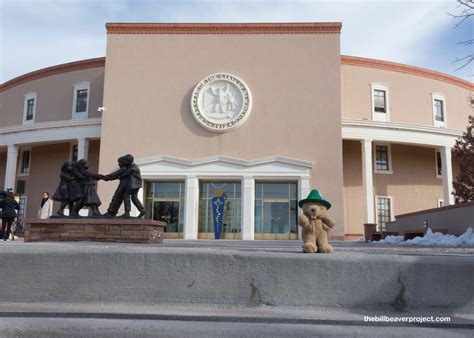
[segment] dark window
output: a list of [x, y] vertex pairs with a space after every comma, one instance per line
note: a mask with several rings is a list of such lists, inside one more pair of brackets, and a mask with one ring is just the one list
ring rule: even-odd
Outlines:
[[25, 194], [25, 181], [23, 180], [18, 180], [17, 182], [16, 189], [16, 193], [21, 194]]
[[376, 158], [375, 165], [376, 170], [386, 170], [388, 171], [390, 166], [389, 165], [388, 148], [389, 147], [385, 146], [376, 145]]
[[440, 176], [442, 175], [442, 166], [441, 153], [439, 152], [436, 153], [437, 169], [437, 175]]
[[379, 227], [380, 230], [384, 230], [386, 227], [386, 223], [391, 221], [391, 202], [389, 198], [383, 197], [377, 197], [377, 211], [378, 219], [377, 219]]
[[435, 110], [435, 120], [437, 121], [444, 122], [444, 102], [441, 100], [436, 99], [434, 100]]
[[374, 108], [375, 112], [386, 113], [386, 92], [382, 90], [374, 90]]
[[78, 146], [76, 143], [74, 146], [73, 144], [72, 153], [72, 161], [77, 161], [78, 159]]
[[26, 118], [26, 121], [33, 120], [34, 116], [34, 111], [35, 99], [33, 98], [27, 100]]
[[82, 90], [77, 90], [76, 105], [76, 113], [86, 112], [87, 110], [87, 102], [88, 90], [86, 89], [80, 89]]
[[20, 172], [23, 173], [29, 173], [30, 169], [30, 151], [28, 150], [24, 150], [22, 154], [22, 158]]

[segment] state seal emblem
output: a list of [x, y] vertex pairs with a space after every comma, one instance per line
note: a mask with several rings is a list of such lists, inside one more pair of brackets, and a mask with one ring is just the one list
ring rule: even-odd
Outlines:
[[224, 132], [238, 127], [243, 124], [250, 114], [252, 103], [251, 93], [247, 85], [239, 78], [233, 75], [226, 73], [216, 73], [207, 76], [198, 83], [194, 89], [191, 98], [191, 110], [193, 115], [197, 122], [207, 129], [216, 132]]

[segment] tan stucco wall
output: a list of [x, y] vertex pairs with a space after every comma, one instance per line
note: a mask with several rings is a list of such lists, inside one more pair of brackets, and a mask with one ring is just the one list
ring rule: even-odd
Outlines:
[[[373, 174], [374, 195], [392, 196], [393, 200], [393, 215], [400, 214], [437, 207], [437, 199], [443, 199], [443, 186], [442, 179], [436, 177], [435, 148], [421, 147], [397, 144], [391, 144], [393, 174]], [[344, 196], [346, 233], [353, 234], [362, 234], [365, 220], [365, 192], [363, 187], [361, 153], [361, 143], [356, 141], [343, 140], [344, 172]], [[453, 169], [453, 178], [458, 171], [457, 161], [453, 159], [452, 163]]]
[[389, 86], [390, 116], [390, 122], [417, 124], [433, 126], [432, 93], [443, 93], [446, 98], [446, 121], [448, 128], [465, 130], [468, 122], [468, 116], [474, 112], [470, 104], [471, 95], [470, 91], [461, 87], [441, 81], [394, 71], [349, 65], [341, 65], [342, 77], [342, 116], [346, 118], [363, 119], [372, 119], [371, 83], [380, 82]]
[[[71, 143], [58, 143], [31, 147], [31, 156], [30, 173], [26, 176], [17, 175], [17, 180], [25, 180], [25, 194], [28, 197], [26, 218], [35, 218], [37, 214], [37, 209], [40, 202], [42, 192], [49, 191], [51, 198], [59, 183], [59, 177], [61, 165], [66, 161], [70, 159], [71, 153]], [[98, 140], [91, 140], [89, 147], [89, 156], [90, 170], [94, 172], [98, 171], [98, 159], [100, 144]], [[58, 209], [59, 203], [54, 201], [54, 212]]]
[[[339, 223], [333, 235], [343, 235], [342, 176], [342, 146], [340, 120], [340, 65], [339, 36], [335, 34], [319, 35], [285, 35], [211, 35], [109, 35], [107, 48], [104, 105], [107, 109], [103, 115], [101, 140], [100, 171], [105, 172], [115, 169], [117, 156], [130, 152], [137, 158], [163, 154], [192, 159], [215, 155], [225, 155], [245, 159], [251, 159], [273, 155], [279, 155], [315, 162], [311, 175], [311, 185], [319, 188], [335, 207], [330, 211]], [[214, 133], [202, 128], [192, 117], [190, 109], [190, 95], [196, 84], [207, 75], [216, 72], [229, 72], [241, 78], [248, 84], [253, 96], [253, 107], [251, 116], [240, 128], [224, 133]], [[103, 196], [111, 196], [114, 188], [110, 185], [99, 184], [99, 188]]]
[[103, 67], [72, 71], [53, 75], [23, 83], [4, 91], [0, 93], [0, 127], [18, 125], [22, 124], [24, 105], [24, 95], [31, 92], [37, 92], [37, 101], [35, 122], [43, 122], [63, 120], [68, 120], [72, 118], [73, 100], [74, 85], [81, 82], [90, 82], [89, 118], [101, 116], [96, 109], [102, 105], [104, 71]]

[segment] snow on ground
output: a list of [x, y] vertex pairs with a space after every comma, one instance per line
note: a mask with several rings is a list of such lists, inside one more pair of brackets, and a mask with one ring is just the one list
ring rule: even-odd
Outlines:
[[454, 247], [474, 247], [474, 234], [472, 228], [468, 228], [465, 233], [459, 236], [451, 235], [447, 234], [443, 234], [439, 232], [433, 233], [431, 229], [428, 229], [424, 237], [415, 237], [414, 239], [403, 241], [403, 236], [388, 236], [383, 240], [377, 241], [372, 243], [383, 244], [396, 244], [400, 245], [431, 246]]

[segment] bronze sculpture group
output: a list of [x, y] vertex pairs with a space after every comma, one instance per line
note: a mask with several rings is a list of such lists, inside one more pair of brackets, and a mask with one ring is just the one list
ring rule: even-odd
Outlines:
[[[60, 207], [57, 213], [56, 217], [65, 217], [64, 212], [65, 208], [69, 207], [69, 217], [79, 217], [79, 211], [84, 207], [88, 207], [91, 211], [92, 217], [115, 218], [122, 203], [124, 203], [125, 213], [118, 217], [125, 218], [130, 218], [131, 202], [136, 206], [139, 212], [138, 218], [145, 216], [145, 210], [137, 195], [139, 190], [142, 186], [142, 181], [140, 171], [137, 165], [133, 163], [134, 159], [132, 155], [128, 154], [118, 159], [119, 169], [107, 175], [103, 175], [92, 172], [88, 170], [89, 164], [87, 160], [83, 159], [73, 162], [68, 160], [61, 166], [60, 181], [59, 185], [53, 196], [53, 200], [61, 202]], [[119, 184], [114, 194], [107, 211], [103, 216], [100, 212], [98, 208], [101, 204], [101, 200], [97, 194], [95, 181], [99, 180], [109, 181], [114, 180], [119, 180]]]

